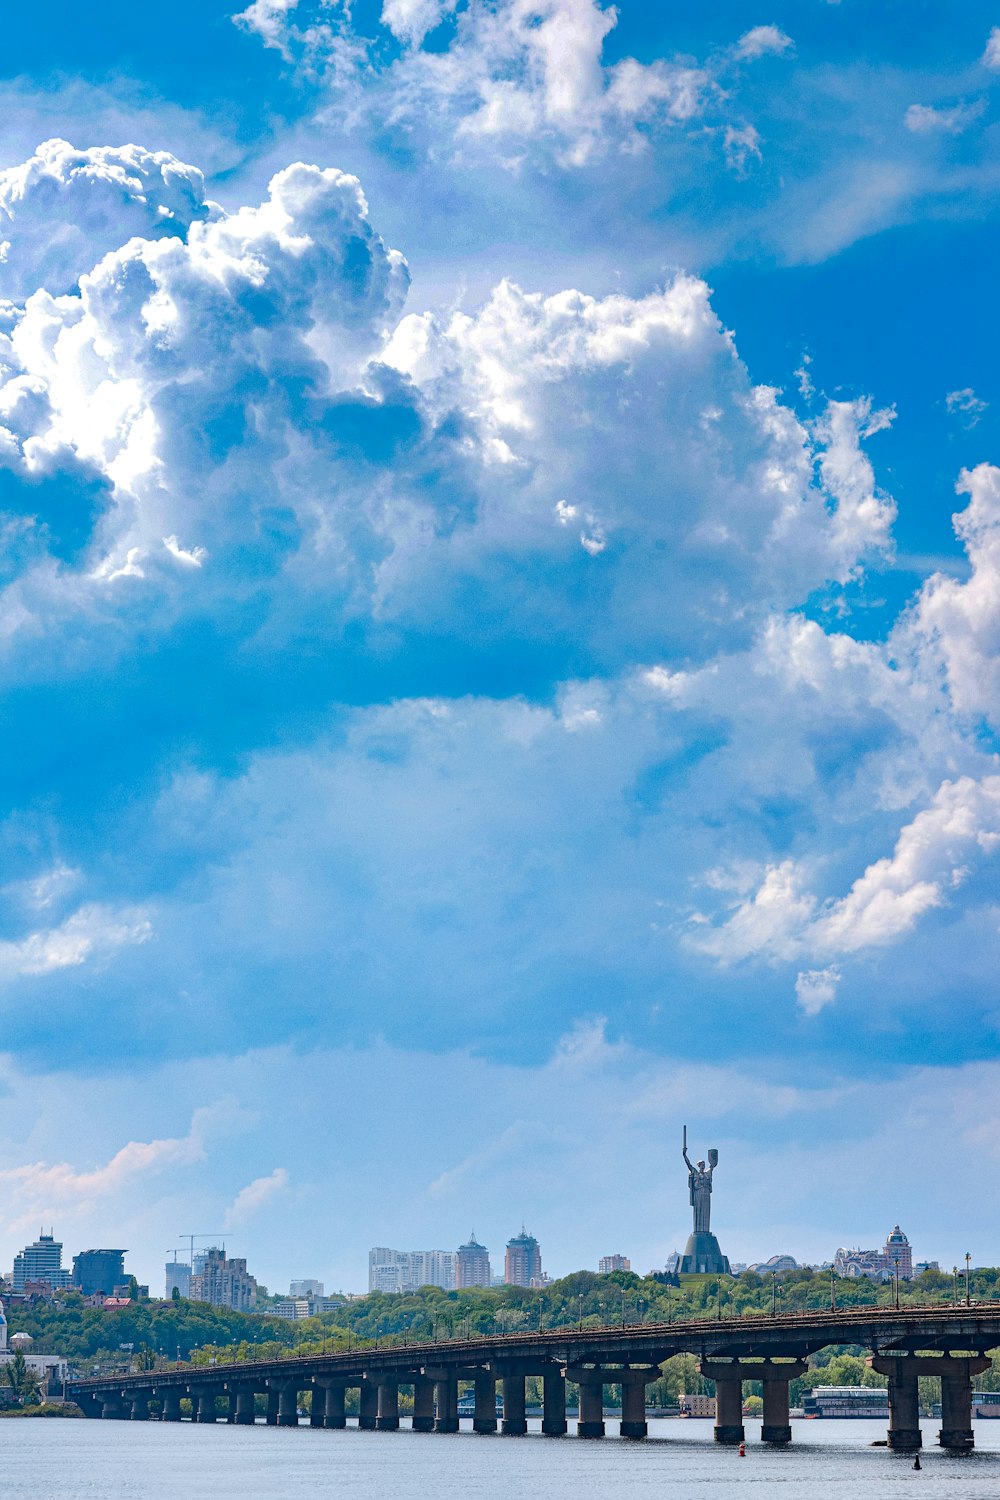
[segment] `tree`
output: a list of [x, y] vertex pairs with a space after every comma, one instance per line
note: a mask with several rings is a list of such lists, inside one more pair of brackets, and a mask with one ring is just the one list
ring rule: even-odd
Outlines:
[[23, 1406], [35, 1404], [39, 1396], [39, 1384], [37, 1375], [27, 1364], [23, 1349], [17, 1347], [13, 1358], [6, 1366], [6, 1379], [13, 1392], [17, 1404]]

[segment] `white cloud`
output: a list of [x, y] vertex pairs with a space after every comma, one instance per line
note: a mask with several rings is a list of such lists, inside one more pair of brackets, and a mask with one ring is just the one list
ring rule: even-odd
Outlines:
[[289, 1174], [285, 1168], [277, 1167], [269, 1175], [258, 1177], [242, 1188], [225, 1212], [225, 1228], [237, 1227], [245, 1223], [270, 1202], [275, 1195], [285, 1191], [289, 1185]]
[[211, 1112], [196, 1112], [188, 1135], [181, 1138], [156, 1139], [146, 1142], [130, 1141], [101, 1166], [87, 1170], [78, 1170], [66, 1162], [54, 1163], [37, 1162], [0, 1169], [0, 1189], [3, 1195], [7, 1228], [10, 1232], [59, 1215], [92, 1212], [104, 1201], [126, 1190], [134, 1193], [153, 1177], [174, 1167], [195, 1165], [205, 1159], [203, 1124]]
[[54, 292], [66, 291], [105, 253], [116, 249], [133, 235], [155, 238], [184, 235], [192, 224], [218, 216], [218, 207], [206, 198], [203, 174], [165, 151], [153, 152], [134, 146], [77, 149], [58, 137], [40, 145], [32, 157], [20, 166], [0, 171], [0, 237], [6, 241], [5, 253], [0, 257], [0, 295], [19, 299], [41, 285]]
[[179, 562], [188, 567], [200, 568], [207, 556], [206, 549], [196, 545], [193, 549], [184, 549], [180, 544], [176, 535], [163, 538], [163, 544], [169, 553]]
[[982, 110], [982, 106], [960, 104], [947, 109], [915, 104], [911, 104], [905, 113], [904, 124], [908, 130], [917, 134], [959, 134], [978, 117]]
[[790, 37], [773, 24], [754, 26], [741, 36], [735, 48], [735, 55], [738, 60], [753, 60], [769, 54], [778, 55], [786, 54], [795, 45]]
[[1000, 69], [1000, 26], [991, 28], [982, 60], [985, 66], [995, 70]]
[[236, 23], [259, 36], [265, 46], [281, 51], [286, 57], [290, 55], [286, 42], [286, 30], [289, 19], [297, 9], [299, 0], [253, 0], [246, 10], [233, 17]]
[[945, 400], [948, 413], [959, 418], [963, 426], [969, 429], [977, 425], [982, 415], [988, 408], [988, 403], [978, 397], [973, 389], [968, 387], [947, 393]]
[[727, 963], [757, 954], [777, 963], [803, 957], [841, 956], [894, 943], [911, 932], [924, 914], [943, 904], [971, 873], [970, 860], [987, 861], [1000, 846], [1000, 776], [988, 776], [978, 783], [967, 776], [941, 785], [930, 805], [901, 829], [893, 854], [869, 865], [844, 897], [822, 904], [806, 886], [806, 870], [791, 859], [769, 868], [752, 896], [742, 902], [720, 927], [695, 929], [690, 939], [693, 945]]
[[727, 126], [724, 135], [724, 148], [728, 165], [734, 170], [741, 174], [746, 171], [751, 159], [762, 160], [759, 135], [754, 126], [748, 124], [741, 127]]
[[983, 463], [971, 471], [963, 471], [957, 490], [970, 496], [968, 507], [954, 517], [955, 528], [967, 550], [972, 573], [965, 581], [938, 573], [927, 582], [914, 610], [898, 631], [901, 643], [908, 642], [928, 667], [939, 662], [945, 674], [951, 702], [960, 715], [986, 719], [996, 728], [1000, 727], [1000, 469]]
[[152, 925], [142, 908], [114, 908], [95, 903], [86, 903], [55, 928], [36, 931], [16, 941], [0, 941], [0, 982], [10, 982], [17, 978], [50, 974], [58, 970], [106, 960], [122, 947], [144, 943], [152, 934]]
[[419, 46], [427, 34], [438, 26], [446, 16], [452, 14], [457, 6], [457, 0], [383, 0], [381, 19], [397, 38], [411, 46]]
[[841, 977], [840, 971], [834, 965], [821, 970], [810, 970], [799, 973], [796, 980], [795, 989], [797, 1000], [802, 1011], [808, 1017], [813, 1017], [836, 999], [837, 990]]

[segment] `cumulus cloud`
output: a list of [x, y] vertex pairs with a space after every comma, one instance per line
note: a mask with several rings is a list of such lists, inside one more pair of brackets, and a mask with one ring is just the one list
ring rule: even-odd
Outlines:
[[738, 60], [753, 60], [769, 54], [781, 55], [793, 49], [793, 40], [778, 27], [772, 24], [754, 26], [741, 36], [735, 48], [735, 55]]
[[145, 238], [184, 237], [193, 223], [210, 221], [220, 213], [217, 206], [206, 198], [203, 174], [165, 151], [153, 152], [131, 145], [80, 150], [57, 138], [44, 142], [24, 164], [0, 171], [0, 295], [19, 300], [40, 286], [52, 292], [65, 292], [106, 252], [115, 250], [134, 234]]
[[986, 67], [995, 70], [1000, 69], [1000, 26], [991, 28], [982, 60]]
[[238, 1227], [250, 1219], [271, 1201], [275, 1195], [285, 1191], [289, 1184], [289, 1174], [285, 1168], [277, 1167], [268, 1175], [256, 1178], [241, 1189], [225, 1212], [225, 1228]]
[[[757, 25], [705, 64], [685, 57], [604, 61], [605, 42], [618, 21], [617, 9], [594, 0], [477, 0], [459, 8], [455, 0], [384, 0], [380, 21], [403, 52], [389, 54], [354, 31], [348, 8], [338, 13], [311, 0], [258, 0], [234, 20], [298, 63], [306, 75], [326, 77], [336, 118], [345, 126], [367, 114], [404, 131], [408, 142], [422, 141], [431, 155], [440, 156], [443, 135], [461, 158], [486, 153], [506, 167], [517, 167], [530, 157], [578, 169], [614, 151], [634, 154], [645, 150], [649, 136], [697, 121], [720, 135], [728, 124], [726, 74], [741, 63], [792, 50], [792, 40], [774, 25]], [[426, 37], [447, 20], [452, 28], [443, 47], [423, 48]]]
[[996, 730], [1000, 725], [1000, 468], [983, 463], [970, 471], [963, 471], [957, 491], [970, 497], [968, 506], [954, 517], [955, 530], [967, 549], [972, 574], [963, 580], [936, 573], [926, 584], [916, 606], [900, 633], [902, 641], [908, 638], [926, 661], [941, 663], [952, 703], [960, 714], [987, 720]]
[[836, 999], [837, 990], [841, 977], [840, 971], [834, 965], [821, 970], [810, 970], [802, 972], [798, 975], [795, 985], [796, 998], [803, 1013], [808, 1017], [814, 1016]]

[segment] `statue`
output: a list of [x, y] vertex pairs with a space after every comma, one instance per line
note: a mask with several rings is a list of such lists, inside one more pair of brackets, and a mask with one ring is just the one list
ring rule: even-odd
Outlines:
[[693, 1229], [679, 1266], [681, 1273], [731, 1274], [728, 1258], [723, 1255], [717, 1240], [710, 1228], [711, 1210], [712, 1178], [718, 1162], [718, 1151], [713, 1148], [708, 1151], [708, 1163], [700, 1159], [696, 1165], [691, 1162], [687, 1148], [687, 1133], [685, 1125], [683, 1134], [682, 1155], [688, 1169], [689, 1183], [689, 1199], [693, 1212]]
[[692, 1165], [687, 1150], [686, 1126], [684, 1126], [682, 1153], [689, 1172], [689, 1200], [693, 1210], [693, 1225], [694, 1233], [710, 1233], [712, 1176], [718, 1163], [718, 1152], [715, 1148], [708, 1150], [708, 1168], [704, 1160], [699, 1160], [696, 1167]]

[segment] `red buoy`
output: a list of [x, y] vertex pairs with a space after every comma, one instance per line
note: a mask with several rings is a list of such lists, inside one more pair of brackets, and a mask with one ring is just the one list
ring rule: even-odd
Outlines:
[[745, 1442], [740, 1442], [738, 1450], [738, 1456], [742, 1457], [746, 1457], [746, 1447]]

